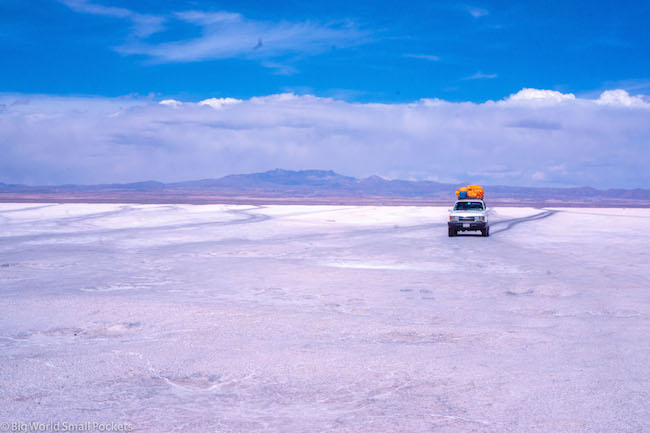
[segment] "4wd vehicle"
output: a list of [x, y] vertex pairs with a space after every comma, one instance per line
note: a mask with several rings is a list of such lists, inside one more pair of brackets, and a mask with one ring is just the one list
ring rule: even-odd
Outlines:
[[486, 205], [482, 199], [461, 199], [456, 201], [454, 207], [450, 210], [450, 214], [448, 224], [448, 237], [456, 236], [459, 231], [480, 231], [482, 236], [489, 237], [489, 224]]

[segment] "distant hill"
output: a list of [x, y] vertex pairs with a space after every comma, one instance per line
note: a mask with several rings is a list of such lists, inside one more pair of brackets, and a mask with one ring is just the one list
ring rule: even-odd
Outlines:
[[[258, 204], [281, 203], [308, 204], [381, 204], [404, 205], [447, 204], [453, 202], [455, 189], [464, 185], [422, 181], [388, 180], [376, 176], [360, 179], [325, 170], [304, 170], [296, 171], [278, 169], [260, 173], [229, 175], [221, 178], [171, 183], [162, 183], [153, 181], [121, 184], [39, 186], [0, 184], [0, 202], [94, 202], [155, 203], [236, 203]], [[650, 207], [650, 189], [618, 189], [600, 190], [589, 187], [573, 188], [539, 188], [485, 185], [486, 202], [503, 205], [569, 206], [623, 206]]]

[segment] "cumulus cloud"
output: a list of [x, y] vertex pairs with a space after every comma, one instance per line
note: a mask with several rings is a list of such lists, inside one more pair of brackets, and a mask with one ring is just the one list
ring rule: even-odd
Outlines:
[[203, 100], [198, 103], [200, 105], [206, 105], [218, 109], [224, 106], [224, 105], [235, 104], [242, 102], [241, 100], [233, 98], [228, 97], [226, 98], [211, 98]]
[[177, 100], [171, 99], [160, 100], [159, 104], [162, 105], [173, 107], [178, 107], [182, 105], [182, 102]]
[[645, 105], [645, 103], [641, 96], [630, 96], [628, 92], [624, 90], [619, 89], [615, 90], [610, 90], [603, 92], [597, 101], [599, 104], [608, 105], [631, 106], [641, 106]]
[[512, 104], [528, 104], [551, 105], [571, 101], [575, 101], [575, 95], [570, 93], [566, 94], [552, 90], [525, 88], [510, 96], [502, 102]]
[[[0, 94], [0, 153], [0, 182], [39, 184], [119, 182], [146, 180], [177, 181], [280, 168], [292, 169], [321, 168], [361, 177], [376, 174], [395, 178], [438, 179], [518, 185], [590, 185], [598, 187], [646, 187], [650, 182], [650, 103], [603, 104], [601, 100], [610, 100], [611, 94], [606, 92], [597, 99], [585, 99], [549, 90], [526, 89], [500, 101], [454, 103], [436, 99], [403, 104], [355, 103], [307, 95], [284, 94], [256, 97], [246, 100], [210, 98], [200, 102], [179, 101], [167, 102], [133, 98], [75, 98]], [[14, 104], [18, 99], [29, 103]]]

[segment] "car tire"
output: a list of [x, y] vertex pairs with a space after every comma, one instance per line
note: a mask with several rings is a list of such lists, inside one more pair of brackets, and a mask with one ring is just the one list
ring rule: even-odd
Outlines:
[[456, 234], [455, 230], [453, 228], [449, 227], [448, 230], [448, 236], [451, 237], [455, 236]]
[[487, 227], [487, 228], [483, 230], [483, 236], [485, 237], [489, 237], [489, 227]]

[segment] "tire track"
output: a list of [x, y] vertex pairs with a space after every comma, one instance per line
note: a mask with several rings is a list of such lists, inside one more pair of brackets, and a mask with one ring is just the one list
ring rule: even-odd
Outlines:
[[58, 204], [49, 204], [45, 205], [42, 205], [23, 208], [13, 209], [4, 210], [0, 210], [0, 214], [29, 211], [41, 209], [56, 206], [58, 206]]
[[[271, 216], [260, 213], [251, 213], [252, 211], [264, 209], [264, 206], [254, 206], [254, 207], [243, 209], [232, 209], [225, 211], [225, 213], [244, 217], [236, 220], [202, 222], [192, 223], [172, 224], [149, 227], [128, 227], [112, 229], [104, 229], [59, 233], [43, 233], [32, 235], [24, 235], [0, 237], [0, 242], [5, 243], [12, 243], [48, 239], [84, 237], [89, 236], [121, 234], [136, 232], [154, 232], [164, 230], [173, 230], [189, 228], [226, 226], [233, 225], [248, 224], [262, 222], [271, 219]], [[123, 213], [135, 211], [136, 209], [131, 208], [99, 214], [90, 214], [86, 216], [72, 217], [70, 218], [78, 218], [75, 222], [80, 222]], [[69, 222], [68, 218], [63, 218], [64, 221]], [[58, 226], [59, 220], [55, 220]]]
[[100, 212], [82, 215], [59, 218], [52, 221], [55, 223], [62, 226], [108, 217], [112, 216], [121, 215], [132, 212], [138, 210], [129, 205], [122, 205], [118, 209], [110, 211]]
[[[490, 229], [491, 235], [507, 231], [520, 224], [544, 219], [550, 217], [558, 212], [557, 210], [548, 210], [538, 209], [544, 211], [535, 215], [519, 218], [514, 218], [500, 221], [490, 224]], [[504, 225], [503, 224], [507, 225], [503, 228], [501, 228], [496, 230], [492, 230], [492, 227], [500, 225]]]

